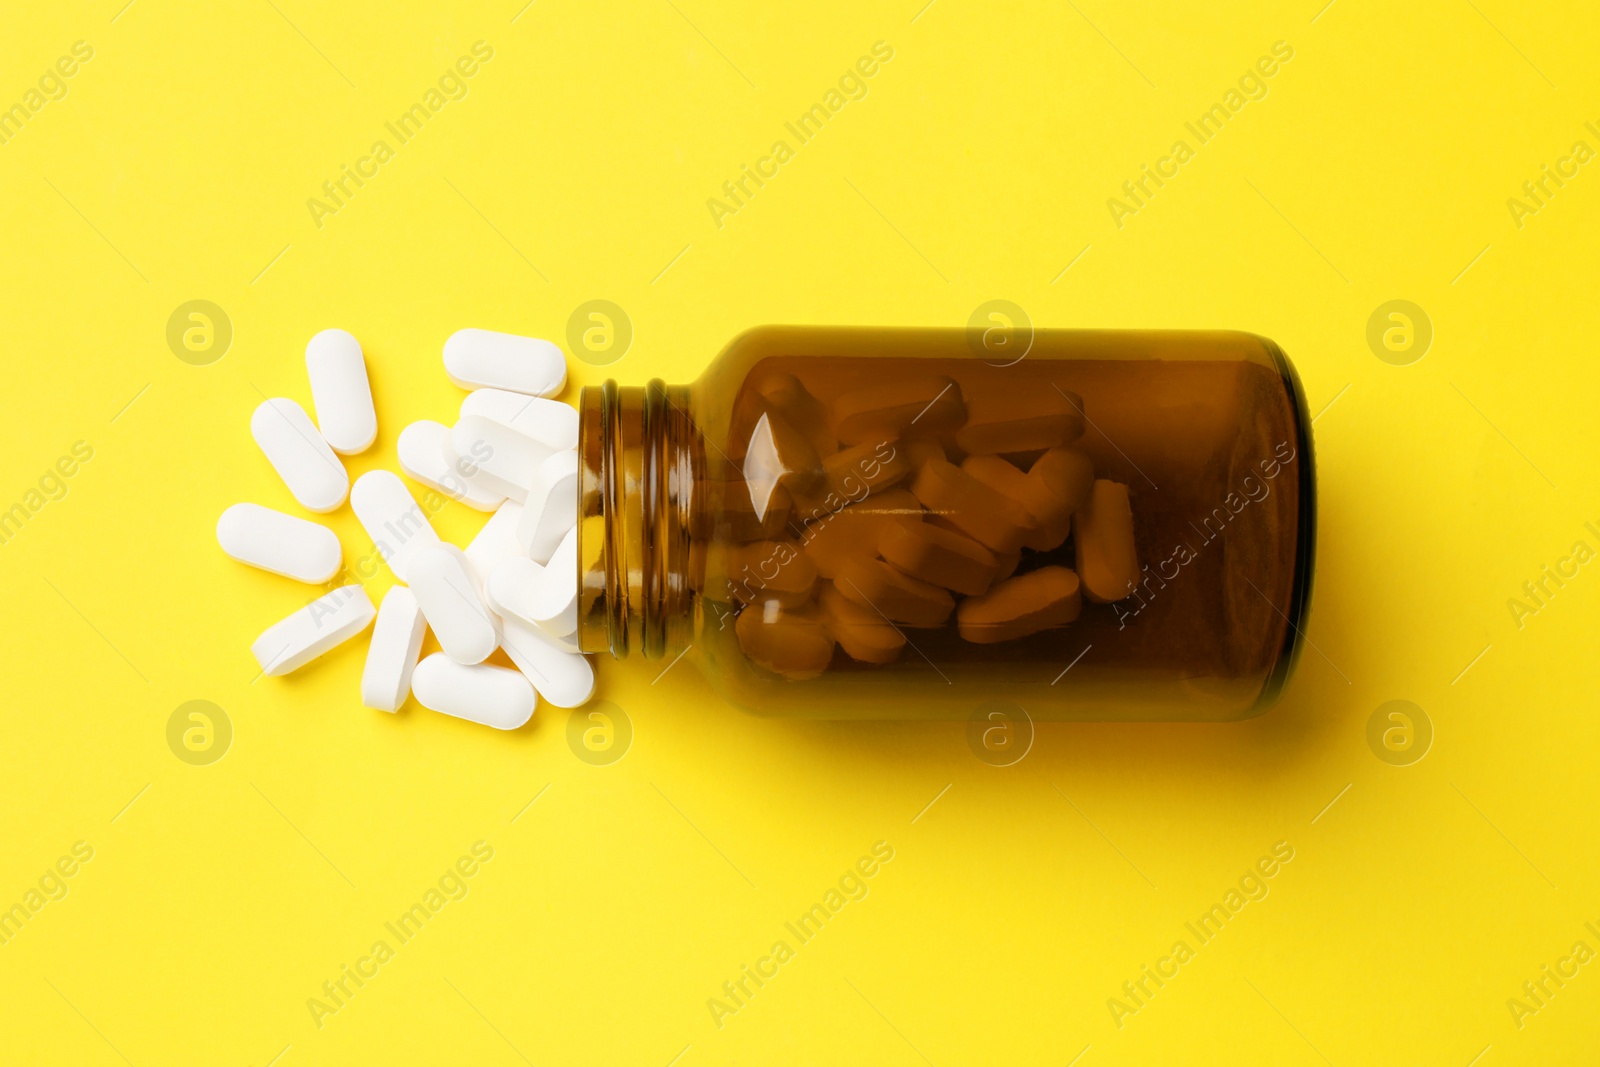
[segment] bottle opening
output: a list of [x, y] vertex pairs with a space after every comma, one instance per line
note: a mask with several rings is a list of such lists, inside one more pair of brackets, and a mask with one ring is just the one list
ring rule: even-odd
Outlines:
[[643, 386], [621, 386], [613, 380], [583, 389], [580, 398], [579, 646], [585, 652], [609, 651], [619, 659], [637, 651], [656, 659], [687, 641], [693, 599], [688, 577], [690, 515], [702, 441], [690, 415], [688, 389], [668, 386], [658, 378]]

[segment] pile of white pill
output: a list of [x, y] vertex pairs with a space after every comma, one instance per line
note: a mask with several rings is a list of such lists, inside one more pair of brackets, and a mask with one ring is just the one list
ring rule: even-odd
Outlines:
[[[398, 436], [398, 463], [407, 476], [447, 497], [493, 515], [465, 549], [442, 541], [400, 477], [388, 470], [369, 470], [352, 484], [339, 456], [359, 454], [376, 441], [377, 423], [363, 350], [347, 331], [329, 328], [307, 343], [306, 358], [316, 422], [293, 399], [267, 399], [253, 412], [251, 435], [297, 502], [311, 512], [333, 513], [349, 498], [355, 516], [398, 581], [376, 610], [361, 584], [338, 587], [270, 627], [251, 646], [264, 674], [286, 675], [363, 632], [374, 623], [361, 683], [362, 703], [378, 711], [397, 712], [410, 694], [431, 710], [506, 730], [518, 728], [532, 717], [538, 696], [555, 707], [574, 708], [591, 699], [595, 683], [593, 666], [576, 647], [578, 420], [576, 409], [550, 398], [566, 385], [566, 363], [561, 349], [547, 341], [477, 329], [458, 330], [443, 345], [445, 371], [453, 383], [468, 390], [453, 428], [431, 420], [412, 423]], [[340, 574], [343, 554], [338, 538], [329, 527], [256, 504], [242, 502], [227, 509], [216, 524], [219, 544], [232, 559], [308, 584], [325, 584]], [[430, 628], [443, 650], [419, 661], [421, 645]], [[497, 649], [503, 649], [517, 671], [484, 663]]]

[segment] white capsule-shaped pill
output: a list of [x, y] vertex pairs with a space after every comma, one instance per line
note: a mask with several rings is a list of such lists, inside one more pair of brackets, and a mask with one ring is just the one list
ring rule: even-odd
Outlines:
[[365, 590], [359, 585], [347, 585], [324, 595], [264, 631], [252, 645], [252, 651], [265, 674], [280, 675], [288, 673], [320, 656], [360, 633], [372, 622], [376, 612]]
[[401, 581], [409, 582], [409, 561], [419, 549], [439, 543], [439, 538], [422, 510], [398, 476], [387, 470], [378, 469], [363, 474], [356, 481], [350, 492], [351, 505], [378, 554]]
[[519, 521], [518, 534], [530, 558], [539, 563], [547, 562], [563, 538], [578, 522], [578, 483], [579, 461], [576, 451], [554, 453], [539, 465], [529, 486], [522, 516]]
[[447, 542], [420, 548], [409, 560], [409, 583], [427, 621], [444, 651], [451, 659], [464, 664], [477, 664], [491, 654], [500, 641], [495, 622], [483, 600], [477, 581], [460, 549]]
[[545, 700], [553, 706], [567, 708], [580, 706], [594, 696], [595, 674], [588, 657], [565, 647], [560, 639], [549, 637], [537, 628], [512, 617], [502, 620], [502, 648]]
[[526, 557], [516, 531], [523, 505], [508, 500], [498, 508], [463, 551], [481, 586], [486, 588], [491, 574], [504, 560]]
[[443, 357], [447, 374], [453, 383], [464, 389], [493, 388], [547, 398], [560, 392], [566, 381], [565, 356], [557, 345], [545, 340], [468, 327], [453, 334], [444, 342]]
[[342, 464], [299, 404], [290, 399], [274, 398], [265, 401], [255, 409], [251, 422], [251, 434], [297, 502], [314, 512], [331, 512], [342, 504], [349, 490], [349, 479]]
[[463, 399], [460, 410], [461, 418], [476, 416], [485, 418], [516, 431], [544, 446], [548, 452], [576, 449], [578, 445], [579, 417], [577, 409], [562, 402], [499, 389], [476, 389]]
[[366, 707], [392, 713], [398, 711], [408, 696], [426, 630], [425, 621], [414, 595], [405, 585], [395, 585], [386, 594], [378, 609], [361, 681], [362, 702]]
[[450, 444], [451, 428], [430, 420], [421, 420], [408, 425], [399, 435], [397, 446], [399, 466], [408, 476], [450, 498], [481, 511], [493, 511], [506, 499], [505, 495], [468, 479], [463, 472], [464, 465], [455, 454]]
[[471, 457], [478, 469], [471, 475], [474, 479], [504, 490], [509, 498], [522, 502], [540, 464], [551, 455], [550, 449], [510, 427], [480, 416], [468, 416], [459, 420], [451, 431], [451, 446], [457, 455]]
[[514, 558], [503, 562], [492, 574], [485, 592], [491, 607], [502, 615], [509, 614], [537, 626], [551, 637], [566, 637], [576, 630], [578, 589], [576, 539], [577, 531], [575, 526], [562, 541], [548, 563], [543, 566], [525, 558]]
[[531, 684], [518, 672], [492, 665], [466, 665], [458, 663], [440, 652], [424, 658], [418, 665], [412, 679], [412, 691], [420, 703], [431, 710], [503, 730], [513, 730], [525, 724], [532, 716], [535, 706], [535, 693]]
[[346, 455], [360, 453], [371, 446], [377, 435], [377, 422], [367, 371], [360, 344], [352, 334], [341, 329], [326, 329], [314, 335], [307, 344], [305, 355], [317, 424], [323, 437], [334, 451]]
[[332, 579], [338, 571], [342, 558], [340, 543], [332, 530], [304, 519], [251, 503], [240, 503], [227, 508], [217, 522], [217, 538], [224, 552], [236, 561], [309, 584], [322, 584]]
[[541, 580], [544, 567], [521, 555], [502, 561], [494, 568], [485, 587], [485, 598], [491, 610], [502, 617], [515, 617], [531, 624], [537, 623], [530, 615], [536, 588]]
[[577, 545], [578, 527], [574, 526], [565, 535], [546, 565], [534, 612], [534, 621], [547, 633], [558, 638], [574, 634], [577, 626], [577, 608], [580, 586], [579, 566]]

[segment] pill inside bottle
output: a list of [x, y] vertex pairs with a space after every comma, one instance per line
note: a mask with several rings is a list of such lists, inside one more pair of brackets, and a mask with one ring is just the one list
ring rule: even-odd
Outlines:
[[580, 400], [577, 642], [584, 651], [694, 661], [727, 699], [763, 714], [831, 718], [965, 718], [998, 700], [1035, 719], [1219, 721], [1258, 715], [1277, 698], [1300, 652], [1310, 596], [1315, 526], [1314, 471], [1306, 401], [1292, 364], [1273, 341], [1242, 332], [1033, 331], [1023, 356], [995, 360], [968, 330], [764, 326], [736, 337], [693, 385], [585, 386]]

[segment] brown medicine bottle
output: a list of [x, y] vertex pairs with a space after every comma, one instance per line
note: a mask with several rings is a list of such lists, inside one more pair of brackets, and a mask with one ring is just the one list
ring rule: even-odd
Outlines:
[[1274, 342], [1242, 332], [1036, 331], [1024, 356], [996, 359], [961, 329], [761, 327], [737, 336], [693, 385], [586, 386], [580, 400], [579, 642], [584, 651], [692, 658], [726, 699], [763, 714], [839, 718], [964, 718], [990, 701], [1008, 700], [1039, 720], [1233, 720], [1261, 713], [1278, 695], [1301, 647], [1313, 570], [1315, 499], [1310, 427], [1303, 392], [1291, 364]]

